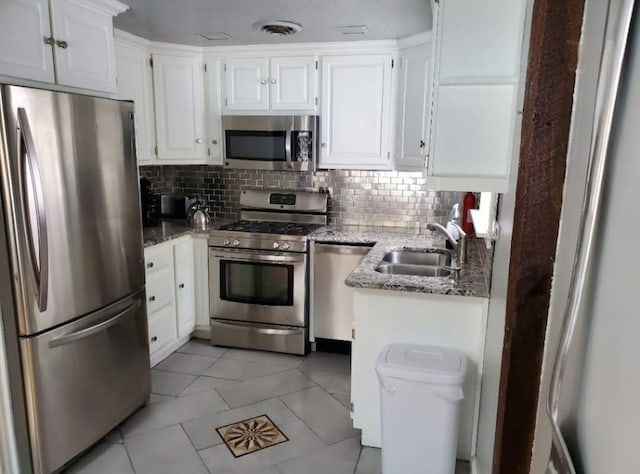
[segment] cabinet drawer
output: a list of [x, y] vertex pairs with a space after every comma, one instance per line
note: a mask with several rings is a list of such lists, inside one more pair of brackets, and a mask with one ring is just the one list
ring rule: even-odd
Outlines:
[[166, 307], [153, 314], [150, 313], [149, 322], [149, 345], [151, 354], [164, 347], [171, 342], [176, 339], [175, 310], [173, 306], [166, 306]]
[[165, 270], [155, 272], [147, 276], [146, 290], [148, 314], [152, 314], [161, 308], [172, 303], [175, 299], [173, 278], [173, 273], [170, 268], [163, 269]]
[[153, 273], [171, 266], [172, 262], [172, 247], [163, 245], [159, 248], [153, 247], [146, 248], [144, 253], [145, 259], [145, 268], [147, 276], [149, 276]]

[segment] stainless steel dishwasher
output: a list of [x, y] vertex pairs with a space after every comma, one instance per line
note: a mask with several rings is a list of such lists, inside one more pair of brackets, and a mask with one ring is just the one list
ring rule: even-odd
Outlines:
[[370, 250], [373, 245], [352, 245], [315, 243], [314, 250], [313, 275], [314, 279], [313, 289], [314, 293], [313, 298], [314, 338], [348, 341], [352, 340], [353, 304], [353, 289], [345, 285], [345, 280]]

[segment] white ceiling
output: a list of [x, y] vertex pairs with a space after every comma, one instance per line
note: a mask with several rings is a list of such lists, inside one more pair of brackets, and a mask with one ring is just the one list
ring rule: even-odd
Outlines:
[[[430, 29], [432, 24], [430, 0], [121, 0], [131, 8], [115, 18], [114, 27], [151, 40], [191, 45], [227, 45], [299, 42], [398, 39]], [[252, 24], [264, 20], [287, 20], [301, 24], [303, 29], [300, 33], [287, 37], [276, 37], [254, 30]], [[369, 31], [364, 35], [343, 35], [338, 26], [366, 25]], [[222, 41], [210, 41], [200, 38], [199, 33], [228, 33], [233, 39]]]

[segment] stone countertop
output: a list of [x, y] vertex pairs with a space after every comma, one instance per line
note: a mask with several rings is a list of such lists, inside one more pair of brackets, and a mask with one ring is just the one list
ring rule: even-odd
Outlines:
[[442, 237], [429, 233], [421, 233], [411, 230], [355, 226], [326, 226], [311, 234], [310, 239], [320, 243], [357, 244], [375, 244], [362, 261], [345, 280], [346, 285], [351, 287], [446, 295], [477, 297], [488, 297], [491, 267], [491, 252], [485, 249], [483, 239], [469, 238], [467, 242], [467, 262], [457, 277], [427, 277], [379, 273], [375, 269], [386, 253], [393, 250], [404, 249], [427, 251], [431, 248], [445, 248], [445, 242]]
[[233, 220], [223, 219], [219, 219], [212, 223], [208, 230], [204, 230], [196, 229], [189, 226], [185, 219], [162, 219], [157, 226], [143, 228], [143, 238], [145, 247], [149, 247], [155, 245], [187, 235], [197, 234], [204, 235], [208, 235], [210, 230], [216, 229], [223, 225], [230, 223]]

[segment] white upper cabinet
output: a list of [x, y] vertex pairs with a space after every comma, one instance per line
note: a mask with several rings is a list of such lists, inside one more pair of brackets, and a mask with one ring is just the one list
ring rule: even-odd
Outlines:
[[254, 111], [258, 112], [275, 111], [283, 111], [314, 112], [317, 108], [317, 90], [316, 58], [311, 56], [289, 57], [227, 58], [225, 65], [225, 101], [224, 110], [228, 113]]
[[126, 10], [127, 6], [112, 0], [3, 0], [0, 4], [0, 74], [21, 79], [33, 80], [73, 87], [108, 92], [117, 91], [112, 17]]
[[314, 110], [316, 106], [316, 68], [317, 62], [315, 57], [290, 57], [270, 58], [270, 93], [272, 110]]
[[429, 149], [429, 139], [432, 96], [431, 92], [432, 72], [432, 51], [430, 38], [429, 40], [402, 50], [399, 68], [399, 83], [397, 127], [397, 138], [395, 168], [399, 170], [424, 170], [426, 157]]
[[153, 72], [156, 115], [156, 132], [158, 151], [158, 160], [168, 160], [174, 162], [206, 162], [207, 149], [206, 145], [204, 89], [203, 77], [204, 69], [201, 56], [182, 53], [177, 55], [167, 54], [153, 54]]
[[507, 192], [511, 163], [516, 144], [518, 93], [520, 82], [520, 61], [525, 13], [525, 0], [487, 0], [483, 2], [469, 2], [465, 0], [444, 0], [434, 3], [434, 27], [436, 41], [433, 112], [427, 182], [432, 189]]
[[225, 109], [230, 110], [269, 110], [269, 67], [267, 58], [235, 58], [230, 59], [226, 62], [225, 87], [226, 92], [225, 99]]
[[155, 123], [153, 97], [153, 85], [152, 70], [150, 64], [150, 54], [143, 49], [136, 48], [116, 39], [115, 49], [118, 74], [118, 99], [133, 100], [135, 107], [135, 126], [137, 159], [139, 164], [150, 164], [155, 158]]
[[49, 6], [48, 0], [1, 0], [0, 5], [0, 74], [10, 76], [51, 83], [55, 82], [53, 59], [53, 50], [49, 40], [51, 36]]
[[389, 54], [372, 54], [365, 55], [327, 56], [322, 59], [322, 102], [320, 168], [351, 169], [391, 169], [391, 164], [391, 131], [392, 113], [391, 109], [392, 81], [392, 66], [393, 56]]
[[222, 131], [221, 116], [222, 112], [221, 105], [222, 62], [219, 58], [205, 59], [205, 97], [206, 119], [207, 153], [208, 158], [211, 164], [218, 165], [222, 165], [223, 161], [222, 156]]

